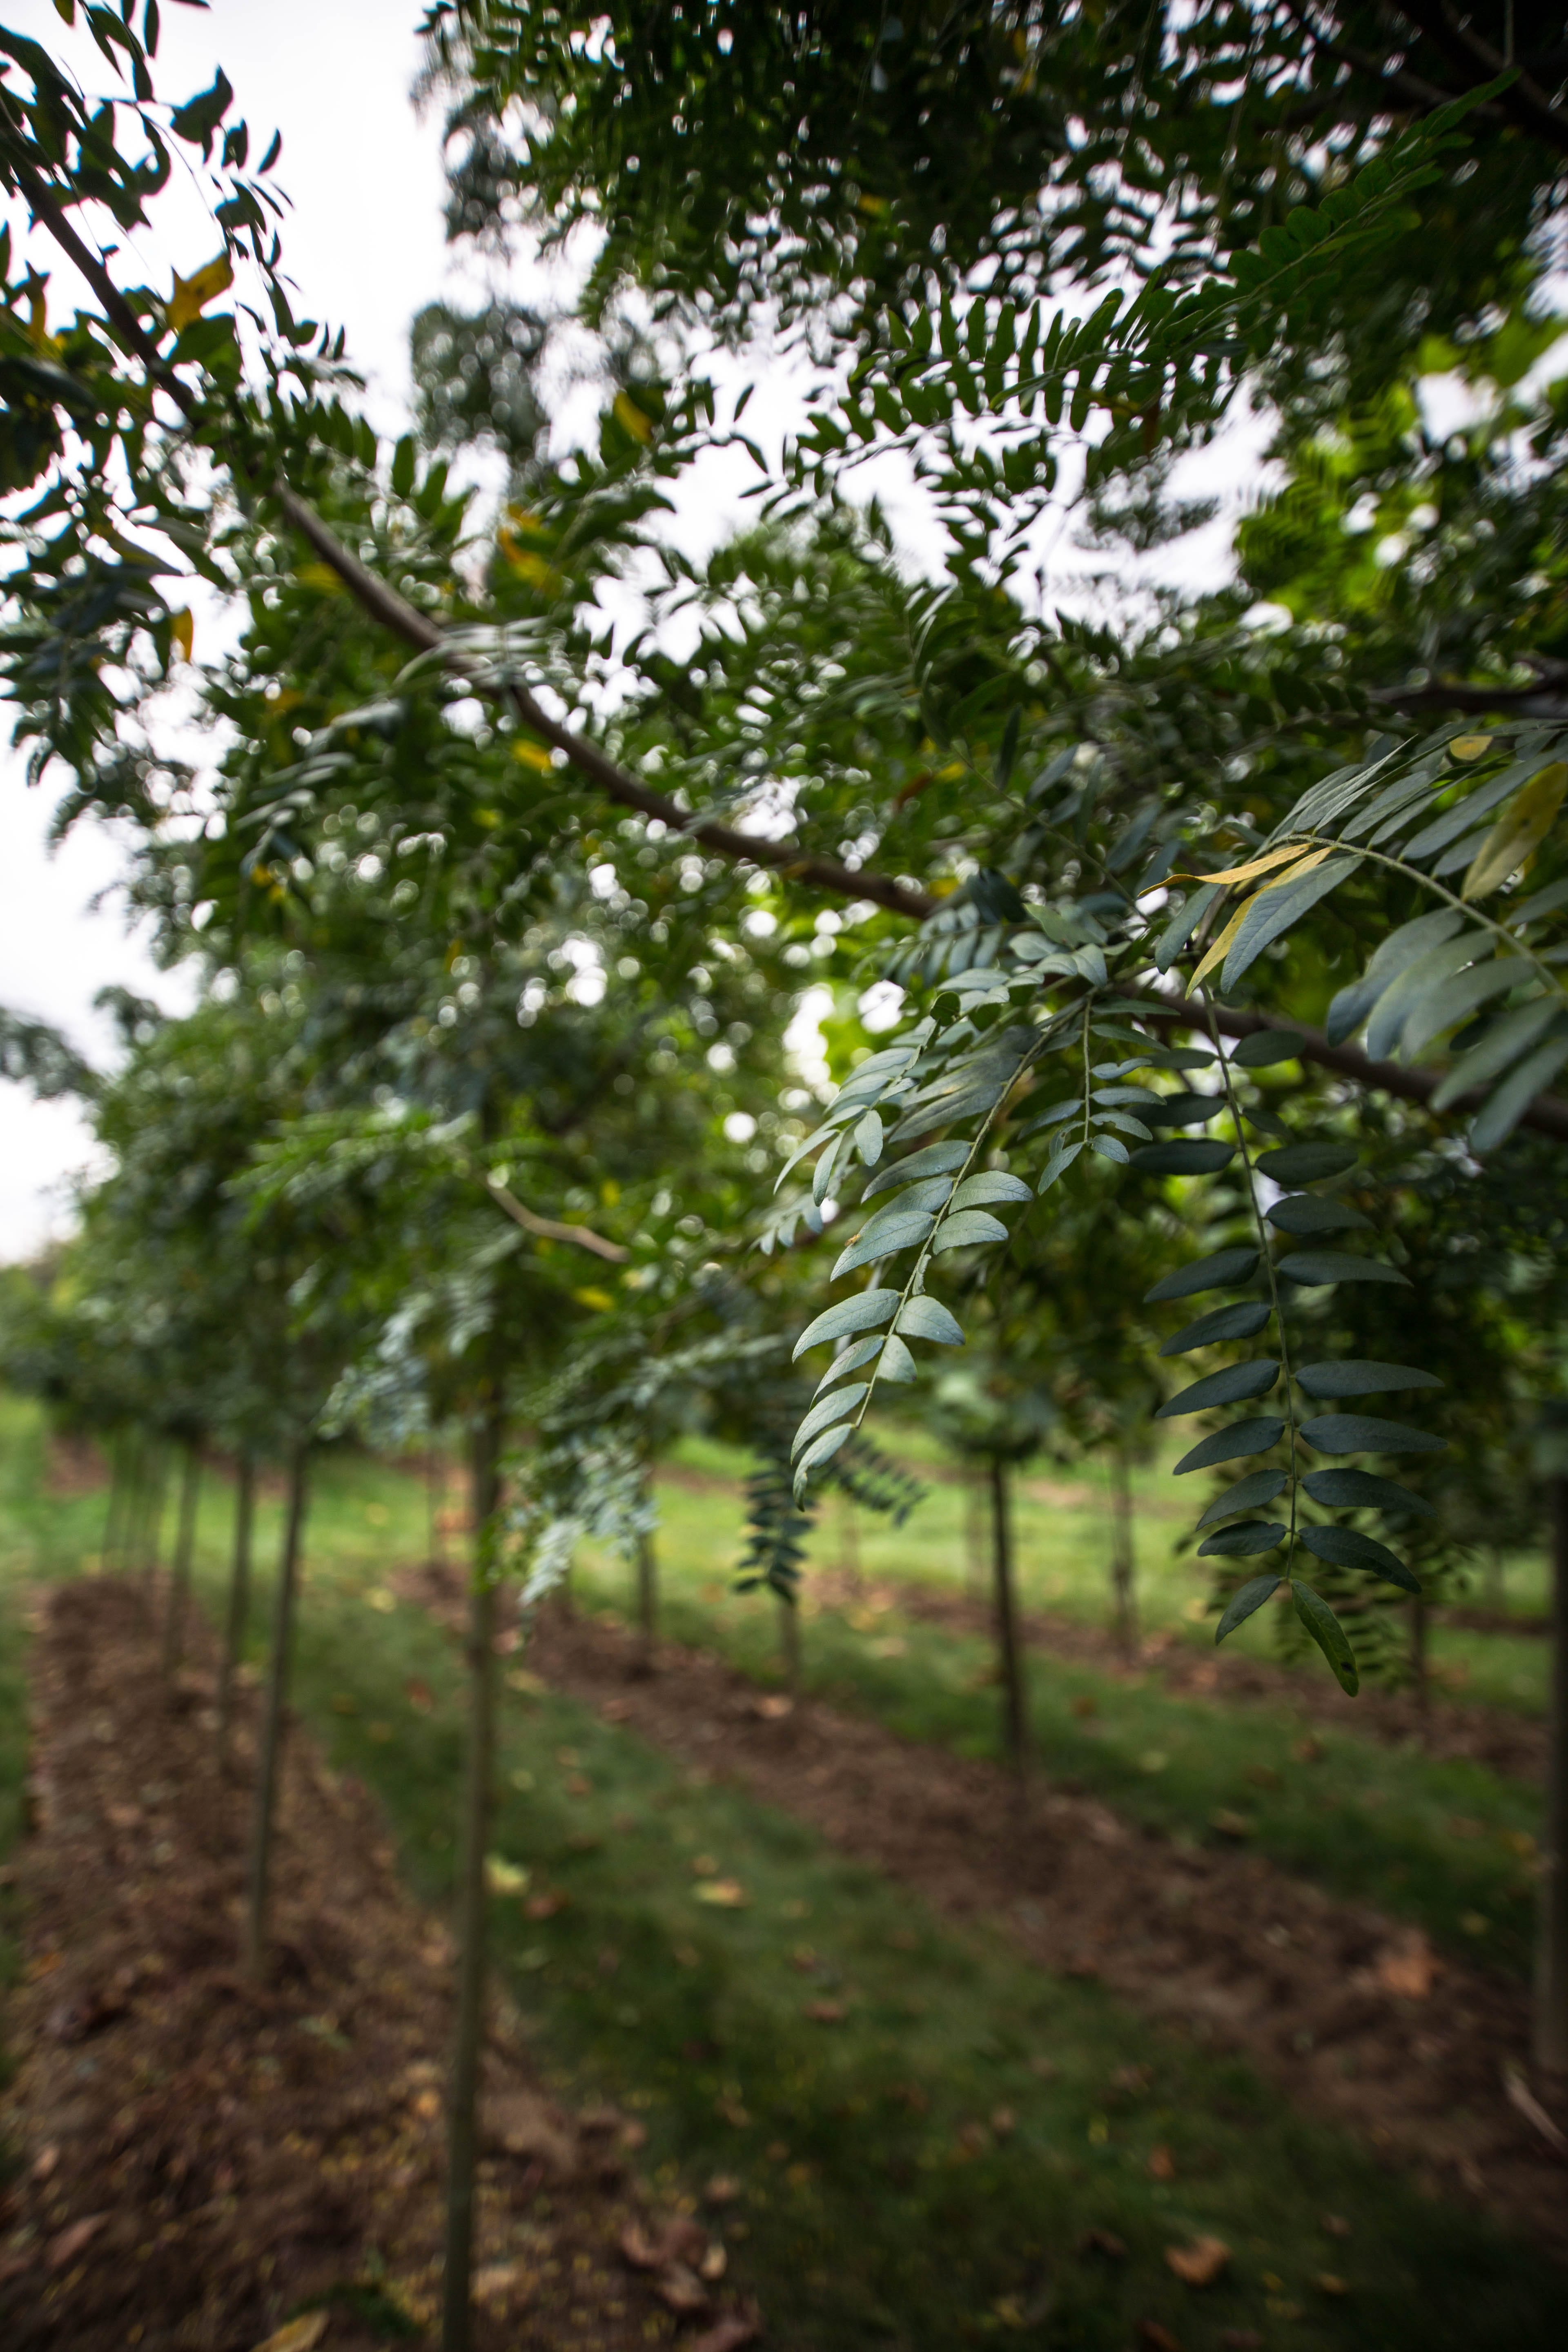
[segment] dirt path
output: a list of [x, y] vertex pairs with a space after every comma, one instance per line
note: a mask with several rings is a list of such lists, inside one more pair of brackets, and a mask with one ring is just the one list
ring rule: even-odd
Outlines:
[[[14, 1871], [24, 1915], [25, 1980], [5, 2000], [0, 2032], [18, 2071], [0, 2110], [0, 2137], [23, 2167], [0, 2199], [0, 2342], [15, 2352], [245, 2352], [303, 2314], [289, 2351], [362, 2352], [398, 2326], [425, 2342], [438, 2294], [449, 1938], [398, 1886], [384, 1824], [363, 1788], [329, 1771], [304, 1735], [292, 1739], [279, 1832], [272, 1983], [252, 1989], [235, 1969], [248, 1773], [230, 1782], [215, 1770], [210, 1679], [195, 1671], [171, 1691], [160, 1676], [140, 1590], [122, 1580], [87, 1580], [51, 1591], [39, 1609], [33, 1664], [33, 1829]], [[500, 2032], [487, 2054], [475, 2352], [627, 2351], [674, 2338], [685, 2305], [682, 2352], [731, 2352], [755, 2334], [750, 2315], [695, 2275], [723, 2262], [717, 2234], [686, 2210], [655, 2213], [626, 2166], [641, 2127], [610, 2111], [573, 2116], [547, 2099], [521, 2042]]]
[[[1390, 2162], [1412, 2168], [1433, 2191], [1479, 2202], [1568, 2259], [1568, 2167], [1508, 2095], [1507, 2080], [1528, 2071], [1528, 2003], [1522, 1989], [1434, 1954], [1424, 1936], [1373, 1911], [1339, 1902], [1246, 1853], [1195, 1848], [1125, 1823], [1101, 1803], [1037, 1786], [1025, 1819], [1002, 1768], [905, 1742], [873, 1723], [808, 1700], [790, 1715], [715, 1656], [666, 1643], [656, 1676], [637, 1679], [635, 1638], [614, 1622], [550, 1610], [530, 1643], [530, 1665], [554, 1686], [594, 1703], [605, 1717], [800, 1817], [834, 1843], [910, 1885], [951, 1916], [1000, 1916], [1041, 1966], [1100, 1980], [1131, 2002], [1245, 2055], [1306, 2110], [1357, 2133]], [[406, 1570], [397, 1583], [450, 1624], [461, 1612], [457, 1583], [430, 1570]], [[1557, 2101], [1557, 2124], [1568, 2128], [1568, 2105]]]

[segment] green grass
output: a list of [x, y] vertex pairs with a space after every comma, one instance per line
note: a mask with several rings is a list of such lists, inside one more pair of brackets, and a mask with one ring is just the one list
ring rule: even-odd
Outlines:
[[[887, 2343], [918, 2351], [1009, 2336], [1064, 2352], [1124, 2352], [1139, 2318], [1160, 2319], [1191, 2352], [1208, 2352], [1229, 2328], [1258, 2328], [1272, 2352], [1423, 2352], [1554, 2344], [1561, 2279], [1527, 2251], [1384, 2173], [1341, 2136], [1304, 2122], [1242, 2065], [1140, 2019], [1095, 1985], [1055, 1980], [1022, 1962], [1001, 1934], [940, 1926], [913, 1896], [838, 1855], [789, 1816], [693, 1774], [568, 1698], [507, 1694], [496, 1850], [569, 1900], [553, 1918], [531, 1921], [513, 1898], [496, 1903], [496, 1954], [546, 2073], [570, 2095], [608, 2095], [647, 2123], [646, 2168], [667, 2187], [724, 2170], [742, 2180], [737, 2273], [764, 2300], [773, 2340], [812, 2352]], [[425, 1492], [408, 1475], [343, 1454], [323, 1461], [315, 1486], [297, 1681], [300, 1706], [338, 1765], [356, 1769], [381, 1797], [415, 1890], [439, 1905], [450, 1885], [462, 1736], [458, 1646], [417, 1610], [384, 1604], [383, 1570], [425, 1548]], [[53, 1502], [40, 1495], [37, 1416], [0, 1403], [0, 1596], [10, 1601], [20, 1576], [69, 1573], [92, 1556], [102, 1524], [102, 1497]], [[866, 1640], [821, 1617], [807, 1627], [811, 1654], [871, 1704], [952, 1710], [945, 1737], [978, 1739], [991, 1703], [903, 1627], [904, 1655], [869, 1661], [890, 1685], [858, 1679]], [[673, 1513], [664, 1538], [672, 1606], [763, 1658], [771, 1633], [766, 1610], [701, 1600], [711, 1560], [676, 1565]], [[1234, 2249], [1223, 2284], [1196, 2295], [1166, 2270], [1163, 2248], [1209, 2232]], [[213, 1608], [227, 1545], [227, 1498], [214, 1480], [204, 1503], [197, 1582]], [[1127, 1694], [1127, 1723], [1065, 1717], [1093, 1762], [1130, 1746], [1147, 1692]], [[1167, 1769], [1130, 1780], [1128, 1802], [1165, 1803], [1200, 1762], [1178, 1763], [1173, 1733]], [[741, 1884], [744, 1907], [721, 1911], [695, 1898], [698, 1862]], [[279, 1515], [269, 1497], [258, 1526], [258, 1562], [270, 1567]], [[1124, 2242], [1125, 2262], [1077, 2249], [1092, 2229]], [[1324, 2210], [1353, 2217], [1348, 2243], [1322, 2233]], [[1173, 2179], [1150, 2177], [1154, 2146], [1172, 2150]], [[842, 2022], [813, 2022], [806, 2004], [839, 2002]], [[1195, 1706], [1194, 1720], [1220, 1736], [1230, 1717]], [[1352, 2292], [1332, 2298], [1313, 2283], [1339, 2272]], [[411, 1703], [409, 1683], [429, 1685], [428, 1712]]]

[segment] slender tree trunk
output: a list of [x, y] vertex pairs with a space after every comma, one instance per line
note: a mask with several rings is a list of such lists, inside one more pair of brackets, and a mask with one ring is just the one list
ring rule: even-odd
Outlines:
[[232, 1718], [235, 1677], [243, 1649], [249, 1612], [249, 1591], [255, 1485], [255, 1461], [247, 1449], [239, 1456], [236, 1486], [233, 1549], [222, 1661], [217, 1698], [217, 1745], [220, 1766], [226, 1762]]
[[1410, 1628], [1409, 1665], [1418, 1714], [1425, 1719], [1429, 1711], [1428, 1632], [1428, 1614], [1426, 1600], [1424, 1592], [1412, 1597], [1410, 1604]]
[[163, 1523], [169, 1465], [167, 1446], [154, 1439], [150, 1445], [145, 1503], [145, 1518], [140, 1534], [145, 1585], [150, 1597], [158, 1573]]
[[637, 1620], [640, 1640], [639, 1665], [642, 1673], [650, 1674], [655, 1670], [658, 1631], [658, 1580], [657, 1547], [652, 1530], [638, 1533], [637, 1546]]
[[428, 1528], [428, 1557], [433, 1565], [443, 1566], [445, 1560], [444, 1541], [439, 1523], [444, 1507], [445, 1463], [433, 1432], [426, 1452], [426, 1464]]
[[1540, 1863], [1534, 2051], [1538, 2065], [1556, 2075], [1568, 2074], [1568, 1475], [1552, 1478], [1552, 1569], [1551, 1686], [1549, 1699], [1549, 1748]]
[[255, 1791], [245, 1953], [245, 1970], [255, 1980], [264, 1974], [265, 1941], [274, 1822], [281, 1764], [295, 1609], [307, 1496], [309, 1448], [301, 1442], [290, 1456], [286, 1523], [275, 1595], [273, 1633]]
[[455, 2033], [450, 2081], [442, 2352], [468, 2352], [471, 2336], [471, 2286], [479, 2075], [485, 2011], [487, 1907], [485, 1869], [493, 1793], [495, 1687], [496, 1544], [502, 1418], [499, 1395], [493, 1393], [474, 1430], [471, 1456], [471, 1511], [474, 1544], [468, 1657], [469, 1693], [468, 1738], [457, 1918], [458, 1953]]
[[177, 1671], [183, 1654], [185, 1618], [188, 1604], [201, 1475], [200, 1448], [194, 1443], [184, 1448], [177, 1528], [163, 1635], [163, 1664], [165, 1676]]
[[798, 1703], [802, 1686], [802, 1654], [798, 1595], [780, 1595], [778, 1601], [780, 1643], [787, 1692], [792, 1701]]
[[101, 1565], [105, 1572], [112, 1572], [118, 1565], [123, 1539], [122, 1532], [132, 1489], [131, 1471], [132, 1467], [131, 1437], [129, 1431], [122, 1430], [117, 1433], [112, 1448], [110, 1485], [101, 1550]]
[[964, 1568], [966, 1590], [971, 1600], [978, 1601], [984, 1592], [986, 1581], [984, 1531], [984, 1499], [985, 1472], [982, 1466], [966, 1465], [964, 1490]]
[[1502, 1555], [1499, 1546], [1489, 1547], [1484, 1588], [1486, 1601], [1489, 1610], [1500, 1616], [1506, 1612], [1506, 1591]]
[[1110, 1472], [1112, 1511], [1111, 1576], [1117, 1641], [1125, 1658], [1132, 1658], [1137, 1643], [1135, 1585], [1134, 1519], [1130, 1460], [1126, 1444], [1119, 1441], [1111, 1453]]
[[1016, 1598], [1008, 1467], [1000, 1457], [992, 1457], [989, 1466], [991, 1506], [994, 1621], [1004, 1697], [1004, 1733], [1005, 1752], [1021, 1782], [1027, 1764], [1027, 1706]]
[[862, 1588], [858, 1523], [854, 1500], [847, 1493], [841, 1493], [839, 1509], [840, 1549], [840, 1570], [847, 1592], [858, 1601]]

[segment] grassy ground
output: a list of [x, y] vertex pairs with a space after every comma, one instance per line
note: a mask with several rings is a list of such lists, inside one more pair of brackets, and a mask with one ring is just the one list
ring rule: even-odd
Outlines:
[[[777, 1812], [689, 1773], [569, 1700], [510, 1689], [504, 1708], [498, 1851], [568, 1901], [552, 1918], [531, 1921], [518, 1898], [498, 1902], [497, 1957], [547, 2067], [567, 2086], [607, 2094], [644, 2117], [653, 2178], [731, 2173], [743, 2184], [738, 2257], [768, 2307], [772, 2341], [814, 2352], [885, 2342], [920, 2351], [1004, 2335], [1078, 2352], [1124, 2352], [1137, 2320], [1158, 2319], [1192, 2352], [1220, 2347], [1226, 2329], [1257, 2329], [1269, 2347], [1531, 2347], [1556, 2343], [1561, 2280], [1463, 2213], [1430, 2204], [1331, 2134], [1304, 2124], [1241, 2067], [1131, 2016], [1097, 1987], [1045, 1979], [983, 1929], [960, 1935]], [[424, 1549], [426, 1499], [414, 1478], [341, 1456], [323, 1464], [316, 1485], [298, 1680], [301, 1707], [339, 1763], [358, 1770], [383, 1797], [416, 1888], [437, 1903], [449, 1885], [461, 1724], [456, 1646], [384, 1590], [385, 1564]], [[0, 1405], [0, 1593], [27, 1576], [75, 1571], [99, 1541], [102, 1498], [44, 1496], [37, 1417]], [[1226, 2280], [1201, 2295], [1180, 2285], [1163, 2263], [1164, 2248], [1211, 2232], [1234, 2249]], [[226, 1543], [226, 1499], [215, 1485], [204, 1507], [198, 1582], [212, 1606]], [[700, 1597], [713, 1563], [691, 1566], [692, 1601], [671, 1561], [672, 1604], [717, 1620], [723, 1604]], [[695, 1898], [696, 1865], [738, 1883], [744, 1903], [721, 1910]], [[1183, 1784], [1173, 1746], [1167, 1769], [1129, 1785], [1149, 1801]], [[898, 1704], [915, 1706], [921, 1654], [904, 1639]], [[1123, 2242], [1125, 2260], [1079, 2246], [1096, 2229]], [[0, 1805], [19, 1763], [15, 1741], [0, 1752]], [[268, 1502], [258, 1534], [264, 1563], [276, 1542], [276, 1504]], [[1323, 2233], [1324, 2211], [1352, 2217], [1348, 2242]], [[1170, 2149], [1173, 2178], [1150, 2175], [1154, 2147]], [[836, 2023], [805, 2013], [825, 1999], [846, 2011]], [[746, 1641], [765, 1643], [767, 1620], [752, 1607]], [[832, 1629], [820, 1619], [807, 1628], [815, 1654]], [[967, 1696], [935, 1680], [942, 1706]], [[981, 1736], [966, 1717], [951, 1736]]]

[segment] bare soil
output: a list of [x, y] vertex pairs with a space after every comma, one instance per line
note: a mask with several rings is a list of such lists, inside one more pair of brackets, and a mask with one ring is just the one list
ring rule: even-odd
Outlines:
[[[1003, 1768], [905, 1741], [875, 1724], [808, 1699], [788, 1706], [710, 1654], [665, 1643], [648, 1676], [632, 1629], [552, 1606], [530, 1640], [529, 1665], [547, 1681], [712, 1776], [727, 1776], [805, 1821], [836, 1845], [909, 1885], [951, 1917], [999, 1919], [1043, 1968], [1100, 1980], [1132, 2004], [1245, 2056], [1305, 2110], [1358, 2135], [1388, 2164], [1413, 2170], [1429, 2190], [1479, 2203], [1568, 2260], [1568, 2168], [1546, 2135], [1568, 2127], [1568, 2100], [1545, 2094], [1544, 2130], [1517, 2102], [1530, 2098], [1528, 1995], [1519, 1986], [1435, 1953], [1422, 1933], [1369, 1908], [1339, 1902], [1247, 1852], [1194, 1847], [1124, 1822], [1100, 1802], [1035, 1781], [1025, 1801]], [[398, 1586], [453, 1626], [461, 1622], [461, 1580], [427, 1568], [403, 1572]]]
[[[0, 2112], [0, 2141], [12, 2170], [0, 2197], [0, 2340], [9, 2352], [250, 2352], [286, 2326], [289, 2352], [358, 2352], [395, 2332], [426, 2342], [439, 2294], [445, 2063], [453, 1950], [447, 1932], [400, 1889], [384, 1822], [362, 1786], [327, 1769], [308, 1737], [291, 1734], [279, 1823], [269, 1981], [253, 1986], [236, 1966], [253, 1740], [242, 1721], [232, 1778], [216, 1769], [210, 1639], [193, 1627], [195, 1669], [170, 1686], [160, 1675], [143, 1590], [125, 1580], [89, 1579], [53, 1590], [37, 1605], [32, 1686], [31, 1830], [11, 1874], [21, 1903], [25, 1967], [0, 2020], [15, 2074]], [[730, 2352], [756, 2336], [755, 2313], [702, 2277], [725, 2263], [721, 2235], [688, 2197], [658, 2212], [630, 2169], [641, 2126], [610, 2110], [572, 2115], [552, 2101], [504, 2011], [487, 2047], [476, 2285], [475, 2352], [643, 2347], [679, 2336], [684, 2352]]]

